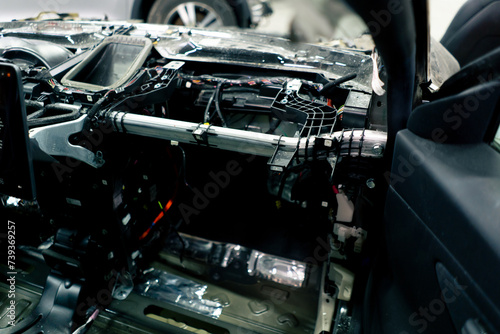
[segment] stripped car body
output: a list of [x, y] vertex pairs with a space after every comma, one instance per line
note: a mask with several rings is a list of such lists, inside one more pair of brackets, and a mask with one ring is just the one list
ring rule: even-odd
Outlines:
[[[417, 265], [405, 259], [406, 245], [435, 239], [413, 239], [409, 230], [398, 226], [399, 219], [412, 225], [415, 235], [425, 235], [427, 228], [419, 229], [417, 213], [426, 221], [442, 217], [437, 199], [428, 205], [436, 215], [422, 215], [421, 194], [427, 184], [439, 195], [443, 192], [432, 183], [442, 175], [420, 171], [428, 166], [411, 153], [428, 148], [431, 114], [440, 116], [442, 94], [453, 90], [460, 77], [443, 78], [443, 90], [435, 94], [429, 81], [428, 52], [428, 32], [424, 21], [414, 25], [413, 16], [427, 8], [417, 0], [412, 7], [408, 1], [374, 37], [380, 57], [376, 52], [307, 44], [295, 44], [285, 39], [229, 30], [216, 31], [159, 25], [88, 22], [11, 22], [2, 24], [3, 90], [18, 88], [18, 99], [11, 104], [20, 108], [22, 136], [2, 144], [26, 155], [16, 161], [25, 173], [21, 180], [7, 164], [2, 165], [2, 212], [13, 225], [30, 227], [30, 235], [18, 230], [16, 266], [13, 270], [17, 286], [16, 322], [4, 326], [6, 332], [98, 332], [323, 333], [418, 331], [424, 327], [418, 313], [406, 312], [408, 307], [436, 303], [425, 298], [439, 296], [439, 286], [445, 283], [467, 298], [456, 281], [451, 283], [450, 260], [437, 251], [441, 243], [424, 252], [429, 257]], [[451, 299], [447, 299], [450, 316], [436, 317], [429, 326], [445, 331], [451, 328], [491, 328], [496, 308], [462, 319]], [[480, 135], [495, 113], [487, 99], [479, 125], [460, 138], [479, 138], [479, 153], [491, 149]], [[421, 276], [427, 289], [410, 289], [408, 300], [389, 289]], [[441, 145], [454, 150], [456, 134], [444, 125], [440, 127], [452, 141], [437, 144], [427, 158], [440, 160]], [[388, 3], [376, 0], [372, 6], [380, 12]], [[468, 291], [491, 286], [493, 281], [487, 280]], [[436, 235], [448, 242], [450, 232]], [[395, 151], [392, 172], [386, 170]], [[18, 76], [18, 87], [7, 79]], [[362, 17], [372, 12], [358, 8]], [[411, 112], [413, 122], [404, 130]]]

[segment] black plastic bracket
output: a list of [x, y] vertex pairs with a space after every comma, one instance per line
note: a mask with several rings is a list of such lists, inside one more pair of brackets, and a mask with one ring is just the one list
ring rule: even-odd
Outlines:
[[29, 317], [16, 324], [16, 326], [5, 329], [6, 334], [24, 333], [29, 334], [49, 333], [62, 334], [69, 334], [73, 325], [73, 318], [77, 305], [81, 289], [81, 285], [55, 275], [48, 275], [42, 296], [38, 305]]
[[268, 162], [268, 166], [269, 166], [271, 171], [279, 172], [283, 172], [290, 164], [297, 152], [297, 149], [289, 150], [282, 146], [280, 146], [281, 137], [280, 137], [275, 151], [273, 155]]

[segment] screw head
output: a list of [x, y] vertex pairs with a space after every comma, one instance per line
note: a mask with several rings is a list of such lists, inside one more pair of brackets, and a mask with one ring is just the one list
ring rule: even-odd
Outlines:
[[381, 155], [382, 154], [384, 150], [384, 146], [380, 144], [377, 144], [372, 147], [372, 152], [378, 155]]
[[376, 181], [372, 178], [368, 179], [366, 182], [366, 186], [370, 189], [374, 189], [376, 185], [375, 182]]

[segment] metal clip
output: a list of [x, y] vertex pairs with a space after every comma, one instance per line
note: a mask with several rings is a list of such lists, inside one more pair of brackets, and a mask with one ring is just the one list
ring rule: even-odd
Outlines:
[[193, 130], [192, 134], [196, 141], [200, 144], [204, 144], [208, 146], [208, 131], [211, 125], [212, 124], [198, 124], [197, 129]]

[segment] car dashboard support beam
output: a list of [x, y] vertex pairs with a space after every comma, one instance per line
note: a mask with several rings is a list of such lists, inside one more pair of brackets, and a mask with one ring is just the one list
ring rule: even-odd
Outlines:
[[107, 120], [111, 122], [115, 131], [141, 136], [201, 145], [247, 154], [254, 154], [259, 156], [274, 157], [277, 151], [291, 151], [299, 149], [299, 155], [312, 157], [314, 148], [321, 146], [327, 150], [337, 147], [336, 143], [341, 143], [339, 155], [357, 156], [375, 158], [382, 158], [386, 139], [385, 133], [372, 130], [358, 129], [338, 131], [328, 134], [303, 138], [283, 136], [245, 131], [206, 124], [199, 124], [195, 123], [114, 111], [107, 114]]

